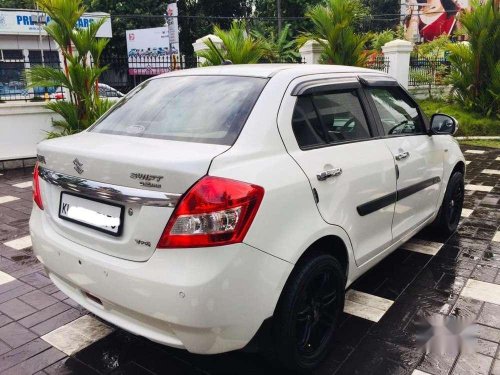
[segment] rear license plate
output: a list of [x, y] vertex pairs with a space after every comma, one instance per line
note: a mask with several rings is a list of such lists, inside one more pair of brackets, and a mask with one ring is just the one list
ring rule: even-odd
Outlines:
[[63, 219], [115, 236], [120, 236], [122, 231], [123, 223], [124, 206], [99, 201], [68, 193], [62, 192], [61, 195], [59, 210], [59, 217]]

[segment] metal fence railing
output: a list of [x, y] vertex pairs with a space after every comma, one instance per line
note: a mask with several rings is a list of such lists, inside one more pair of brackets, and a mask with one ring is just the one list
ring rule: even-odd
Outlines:
[[199, 63], [199, 59], [195, 57], [191, 57], [171, 55], [159, 56], [143, 56], [139, 57], [133, 56], [120, 56], [102, 55], [100, 62], [100, 66], [107, 66], [107, 70], [102, 74], [99, 81], [103, 84], [111, 87], [123, 93], [127, 93], [136, 86], [142, 82], [154, 76], [173, 71], [196, 67]]
[[446, 85], [446, 77], [450, 71], [450, 62], [445, 58], [412, 58], [410, 59], [409, 76], [409, 86], [431, 86]]
[[389, 69], [389, 59], [386, 57], [381, 56], [377, 56], [376, 58], [368, 60], [365, 66], [367, 68], [382, 71], [386, 73], [388, 73]]
[[[193, 68], [201, 66], [201, 60], [196, 56], [182, 56], [178, 57], [174, 55], [154, 56], [116, 56], [102, 55], [100, 62], [101, 66], [107, 66], [107, 70], [100, 77], [101, 86], [106, 85], [111, 87], [123, 93], [128, 92], [142, 82], [154, 76], [172, 71]], [[305, 59], [299, 58], [291, 63], [301, 64], [305, 63]], [[290, 61], [281, 61], [277, 63], [290, 63]]]
[[44, 51], [43, 63], [40, 51], [30, 51], [28, 56], [21, 55], [17, 56], [11, 54], [13, 58], [6, 59], [6, 53], [2, 54], [3, 58], [0, 61], [0, 102], [7, 101], [34, 101], [43, 100], [56, 94], [62, 88], [52, 87], [29, 87], [26, 81], [26, 74], [33, 66], [42, 65], [54, 67], [60, 70], [60, 65], [58, 53], [54, 51]]

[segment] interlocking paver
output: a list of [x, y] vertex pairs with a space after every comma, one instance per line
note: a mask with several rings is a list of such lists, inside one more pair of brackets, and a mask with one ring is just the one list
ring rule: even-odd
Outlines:
[[0, 327], [1, 327], [8, 324], [8, 323], [12, 322], [12, 319], [6, 315], [4, 314], [0, 314]]
[[26, 375], [33, 374], [56, 362], [65, 357], [65, 354], [54, 348], [50, 348], [42, 352], [15, 366], [10, 368], [1, 374], [3, 375]]
[[52, 284], [52, 283], [49, 278], [38, 272], [36, 272], [20, 278], [20, 282], [21, 281], [36, 288], [41, 288]]
[[23, 284], [19, 286], [0, 294], [0, 303], [2, 303], [14, 298], [21, 296], [35, 289], [29, 285]]
[[51, 318], [32, 327], [31, 326], [31, 330], [41, 336], [42, 336], [80, 317], [81, 313], [77, 310], [73, 308], [71, 308]]
[[41, 339], [38, 338], [32, 341], [31, 341], [26, 344], [7, 352], [0, 356], [0, 373], [7, 369], [12, 367], [50, 348], [50, 345]]
[[32, 306], [39, 310], [43, 309], [58, 302], [58, 300], [50, 295], [38, 290], [36, 290], [19, 297], [19, 299]]
[[0, 312], [6, 315], [15, 320], [21, 319], [37, 311], [36, 309], [20, 300], [17, 298], [15, 298], [1, 304], [0, 305]]
[[[395, 251], [353, 285], [347, 304], [359, 304], [364, 308], [382, 307], [371, 302], [382, 301], [392, 302], [377, 310], [378, 318], [369, 320], [343, 313], [340, 321], [334, 348], [318, 373], [335, 375], [359, 373], [434, 375], [442, 374], [485, 373], [500, 375], [500, 305], [496, 304], [495, 293], [500, 283], [500, 182], [498, 178], [500, 151], [475, 149], [467, 154], [466, 196], [459, 229], [450, 237], [436, 235], [424, 230], [412, 239], [411, 243]], [[44, 372], [43, 374], [149, 373], [203, 374], [235, 373], [249, 374], [262, 373], [280, 373], [271, 362], [258, 355], [236, 352], [215, 356], [199, 356], [153, 343], [119, 329], [94, 343], [89, 342], [87, 347], [60, 345], [65, 324], [70, 326], [88, 313], [56, 288], [45, 274], [29, 246], [18, 251], [3, 244], [29, 236], [28, 221], [32, 205], [30, 189], [12, 186], [31, 180], [31, 170], [6, 172], [0, 178], [0, 198], [8, 196], [17, 198], [0, 204], [0, 371], [15, 374]], [[424, 356], [415, 343], [422, 320], [430, 314], [451, 315], [475, 320], [480, 340], [475, 354], [443, 356], [433, 353]], [[69, 357], [40, 338], [51, 334], [59, 340], [51, 342], [73, 355]], [[470, 289], [471, 285], [488, 286], [477, 290]], [[13, 332], [20, 332], [17, 338], [11, 338]]]
[[0, 336], [4, 342], [13, 348], [18, 347], [36, 338], [38, 336], [15, 321], [0, 328]]
[[64, 312], [70, 309], [72, 307], [62, 302], [57, 303], [52, 305], [46, 308], [41, 310], [36, 313], [19, 320], [19, 323], [24, 326], [29, 328], [46, 321], [51, 318]]

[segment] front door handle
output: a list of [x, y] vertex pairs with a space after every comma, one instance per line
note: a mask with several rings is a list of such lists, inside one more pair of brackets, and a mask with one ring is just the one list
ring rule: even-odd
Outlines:
[[333, 177], [338, 176], [342, 174], [342, 169], [340, 168], [334, 168], [332, 169], [326, 170], [321, 172], [317, 174], [317, 177], [318, 181], [324, 181], [331, 177]]
[[410, 155], [410, 153], [406, 151], [395, 155], [395, 159], [399, 161], [409, 157]]

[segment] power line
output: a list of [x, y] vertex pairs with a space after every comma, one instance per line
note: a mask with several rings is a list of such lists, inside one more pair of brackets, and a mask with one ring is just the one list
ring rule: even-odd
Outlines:
[[[235, 19], [248, 20], [264, 20], [275, 21], [281, 18], [283, 20], [304, 20], [309, 18], [302, 16], [284, 16], [280, 17], [272, 16], [217, 16], [195, 15], [180, 15], [176, 16], [168, 16], [169, 18], [188, 19], [216, 19], [231, 20]], [[398, 13], [391, 13], [389, 14], [367, 15], [359, 16], [359, 18], [374, 19], [381, 19], [388, 18], [393, 19], [410, 16], [408, 14]], [[110, 17], [123, 18], [154, 18], [163, 19], [167, 16], [163, 15], [132, 14], [110, 14]], [[451, 13], [447, 11], [437, 11], [433, 12], [414, 12], [413, 15], [427, 15]]]

